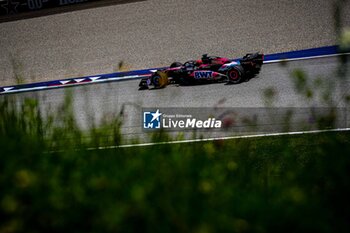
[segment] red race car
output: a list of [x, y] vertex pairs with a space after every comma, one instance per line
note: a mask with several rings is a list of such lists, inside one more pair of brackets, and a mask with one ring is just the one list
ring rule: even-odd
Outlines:
[[184, 64], [177, 62], [172, 63], [169, 68], [161, 69], [156, 71], [148, 78], [142, 79], [139, 85], [141, 90], [148, 89], [153, 86], [153, 88], [163, 88], [170, 84], [190, 85], [203, 84], [218, 82], [223, 82], [236, 84], [249, 79], [257, 75], [260, 71], [264, 58], [264, 54], [255, 53], [245, 55], [242, 59], [234, 60], [226, 58], [220, 57], [203, 55], [201, 59], [197, 60], [191, 60], [184, 63]]

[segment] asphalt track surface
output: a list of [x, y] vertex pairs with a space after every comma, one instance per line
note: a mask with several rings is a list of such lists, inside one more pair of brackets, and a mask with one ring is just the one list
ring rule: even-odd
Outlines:
[[[103, 116], [107, 118], [116, 115], [124, 105], [124, 122], [122, 131], [126, 139], [138, 138], [146, 142], [150, 134], [142, 131], [141, 117], [143, 108], [153, 108], [176, 107], [192, 108], [201, 107], [211, 108], [220, 107], [238, 108], [242, 107], [257, 108], [271, 106], [279, 108], [288, 107], [320, 107], [329, 106], [322, 100], [321, 95], [316, 95], [312, 100], [308, 100], [303, 96], [295, 92], [295, 85], [290, 73], [297, 69], [302, 69], [307, 76], [307, 80], [313, 85], [315, 79], [322, 79], [325, 88], [331, 87], [331, 96], [336, 107], [347, 107], [341, 99], [350, 94], [350, 79], [340, 80], [335, 75], [338, 64], [338, 57], [332, 57], [288, 62], [283, 65], [279, 63], [264, 65], [259, 76], [248, 81], [237, 85], [226, 85], [222, 83], [196, 86], [169, 86], [163, 89], [138, 91], [139, 80], [134, 80], [97, 84], [49, 90], [7, 95], [11, 98], [15, 97], [19, 103], [25, 98], [33, 98], [38, 99], [44, 112], [48, 112], [57, 109], [63, 101], [67, 92], [72, 93], [75, 115], [80, 126], [87, 129], [92, 121], [99, 123]], [[204, 133], [205, 137], [235, 136], [237, 132], [229, 132], [216, 132]], [[264, 94], [267, 89], [272, 90], [275, 94], [271, 102], [267, 102]], [[347, 118], [344, 127], [349, 127], [349, 122]]]
[[[167, 66], [175, 60], [184, 61], [198, 57], [205, 53], [218, 56], [235, 57], [243, 56], [246, 52], [259, 51], [266, 53], [272, 53], [331, 45], [336, 44], [333, 17], [333, 0], [270, 0], [266, 1], [256, 0], [190, 0], [149, 0], [127, 4], [107, 6], [23, 20], [0, 23], [0, 86], [17, 84], [13, 77], [16, 72], [19, 80], [26, 83], [30, 82], [71, 78], [113, 72], [117, 71], [119, 62], [123, 61], [131, 69], [137, 69]], [[350, 26], [350, 15], [345, 13], [350, 11], [349, 2], [343, 9], [343, 26]]]

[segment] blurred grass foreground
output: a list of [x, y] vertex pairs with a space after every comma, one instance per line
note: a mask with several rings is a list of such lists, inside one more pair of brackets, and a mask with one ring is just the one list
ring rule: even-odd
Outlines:
[[101, 129], [90, 129], [88, 141], [76, 125], [68, 99], [57, 116], [41, 117], [37, 101], [27, 99], [21, 106], [4, 97], [0, 105], [0, 233], [19, 232], [198, 232], [349, 232], [350, 216], [350, 155], [349, 132], [320, 134], [220, 141], [199, 143], [164, 145], [138, 148], [120, 148], [105, 150], [85, 150], [102, 144], [104, 130], [113, 131], [112, 143], [118, 144], [121, 140], [119, 119], [112, 120]]

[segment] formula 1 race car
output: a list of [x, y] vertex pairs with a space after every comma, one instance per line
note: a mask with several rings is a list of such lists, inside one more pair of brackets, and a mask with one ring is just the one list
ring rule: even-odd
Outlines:
[[153, 88], [163, 88], [170, 84], [189, 85], [223, 82], [227, 83], [236, 84], [250, 79], [259, 73], [264, 59], [264, 54], [255, 53], [253, 54], [247, 54], [242, 58], [238, 60], [234, 60], [220, 57], [203, 55], [201, 59], [188, 61], [183, 64], [179, 62], [172, 63], [169, 68], [157, 70], [148, 78], [142, 79], [139, 85], [140, 90], [148, 89], [153, 86]]

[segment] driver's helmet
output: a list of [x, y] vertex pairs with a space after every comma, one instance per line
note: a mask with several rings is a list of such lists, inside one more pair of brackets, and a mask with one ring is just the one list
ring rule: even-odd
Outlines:
[[193, 70], [195, 66], [195, 62], [193, 61], [189, 61], [184, 64], [184, 65], [187, 70]]

